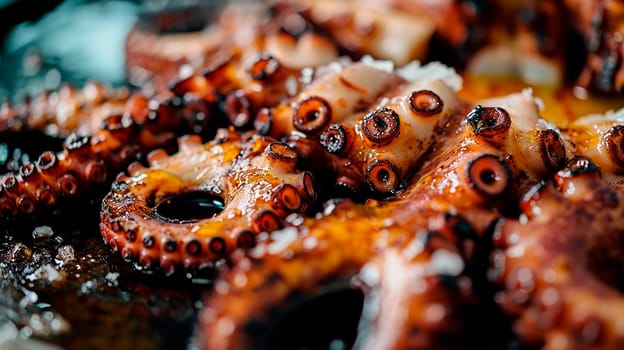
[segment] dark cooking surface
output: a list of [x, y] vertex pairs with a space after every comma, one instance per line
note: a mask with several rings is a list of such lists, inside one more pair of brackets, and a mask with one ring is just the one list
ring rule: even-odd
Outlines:
[[[70, 349], [185, 349], [188, 343], [202, 291], [209, 287], [209, 278], [166, 277], [157, 273], [151, 275], [136, 271], [108, 251], [103, 243], [97, 227], [97, 207], [93, 204], [85, 209], [76, 209], [71, 213], [63, 213], [60, 217], [3, 229], [0, 250], [0, 345], [7, 332], [19, 330], [23, 336], [34, 335]], [[40, 224], [52, 228], [53, 236], [33, 238], [31, 232]]]
[[[202, 272], [191, 278], [184, 276], [166, 277], [159, 273], [150, 274], [135, 270], [105, 246], [98, 229], [99, 202], [104, 193], [88, 193], [77, 207], [64, 207], [62, 211], [49, 216], [15, 224], [0, 223], [0, 349], [18, 348], [17, 343], [32, 346], [31, 338], [41, 339], [48, 343], [35, 348], [47, 349], [55, 343], [66, 349], [184, 349], [188, 347], [197, 310], [201, 307], [201, 295], [210, 288], [211, 272]], [[18, 101], [28, 94], [34, 95], [45, 89], [56, 89], [63, 82], [71, 82], [79, 86], [89, 79], [103, 81], [113, 85], [124, 85], [123, 56], [123, 40], [141, 11], [164, 2], [150, 1], [64, 1], [0, 0], [0, 100], [8, 98]], [[13, 157], [21, 157], [20, 152], [36, 154], [54, 144], [58, 150], [62, 141], [23, 134], [14, 139], [0, 139], [0, 167], [3, 173], [5, 163]], [[44, 232], [43, 237], [33, 238], [33, 230]], [[34, 138], [28, 144], [30, 149], [15, 148]]]

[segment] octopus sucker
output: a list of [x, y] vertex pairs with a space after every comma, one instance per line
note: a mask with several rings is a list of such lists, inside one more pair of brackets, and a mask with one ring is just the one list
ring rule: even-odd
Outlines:
[[[132, 175], [118, 177], [112, 191], [103, 200], [101, 230], [105, 241], [128, 258], [137, 260], [144, 265], [158, 265], [166, 271], [173, 270], [179, 267], [193, 268], [222, 259], [237, 248], [248, 248], [254, 245], [255, 236], [263, 232], [271, 232], [282, 227], [284, 218], [288, 215], [305, 211], [314, 194], [313, 181], [310, 174], [296, 169], [297, 153], [287, 144], [273, 141], [269, 138], [250, 135], [240, 135], [232, 130], [226, 137], [222, 131], [220, 137], [203, 145], [198, 135], [179, 139], [178, 152], [170, 156], [157, 152], [148, 157], [149, 167], [132, 168]], [[130, 233], [134, 239], [128, 240]]]
[[[506, 219], [499, 225], [496, 240], [502, 262], [494, 266], [490, 276], [505, 286], [497, 299], [506, 311], [517, 316], [515, 330], [526, 343], [542, 343], [549, 348], [621, 348], [624, 335], [621, 329], [621, 310], [624, 305], [621, 296], [621, 253], [622, 227], [620, 222], [622, 215], [622, 193], [612, 189], [601, 179], [599, 169], [586, 158], [574, 158], [549, 182], [539, 185], [527, 193], [521, 204], [525, 219]], [[553, 235], [557, 231], [561, 236]]]
[[[273, 108], [267, 116], [270, 120], [270, 127], [266, 134], [275, 138], [286, 137], [296, 130], [312, 136], [317, 136], [327, 128], [330, 123], [340, 122], [351, 114], [367, 106], [375, 100], [394, 84], [403, 81], [401, 77], [392, 72], [377, 68], [364, 62], [356, 62], [343, 64], [338, 63], [327, 67], [324, 73], [321, 69], [318, 77], [293, 98]], [[256, 128], [267, 128], [267, 123], [257, 124]]]

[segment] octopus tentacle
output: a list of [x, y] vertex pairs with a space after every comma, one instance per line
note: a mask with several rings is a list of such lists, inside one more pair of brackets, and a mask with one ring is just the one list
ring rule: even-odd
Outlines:
[[[1, 218], [6, 219], [13, 217], [7, 214], [30, 215], [36, 211], [54, 207], [60, 197], [72, 197], [91, 189], [107, 181], [109, 177], [121, 170], [142, 153], [165, 145], [173, 139], [176, 131], [187, 129], [188, 119], [180, 118], [176, 115], [161, 113], [150, 113], [148, 99], [141, 95], [134, 95], [124, 102], [123, 112], [108, 115], [96, 121], [98, 126], [90, 132], [83, 135], [71, 134], [66, 138], [61, 151], [47, 151], [42, 153], [34, 164], [27, 163], [15, 172], [10, 172], [1, 176], [3, 190], [0, 194], [3, 202], [12, 201], [13, 205], [6, 208], [23, 208], [17, 211], [7, 209]], [[36, 205], [23, 206], [25, 196]]]
[[398, 190], [409, 172], [413, 171], [420, 159], [429, 149], [434, 142], [436, 135], [449, 118], [462, 107], [462, 103], [456, 98], [453, 90], [444, 81], [423, 79], [407, 84], [392, 92], [392, 97], [382, 96], [377, 104], [370, 107], [370, 112], [353, 114], [342, 123], [333, 124], [326, 134], [320, 136], [327, 151], [331, 153], [337, 153], [358, 167], [373, 192], [384, 194], [392, 194]]
[[[35, 163], [25, 163], [16, 174], [9, 173], [2, 176], [2, 184], [3, 190], [0, 195], [4, 200], [13, 201], [15, 210], [3, 213], [4, 218], [19, 215], [32, 215], [36, 210], [55, 205], [60, 196], [74, 196], [81, 190], [86, 190], [97, 184], [105, 183], [109, 167], [101, 157], [95, 152], [92, 138], [87, 137], [81, 138], [69, 137], [64, 144], [62, 153], [44, 152]], [[106, 159], [107, 162], [113, 159]]]
[[360, 109], [365, 108], [390, 87], [403, 79], [396, 74], [375, 67], [364, 62], [357, 62], [341, 66], [331, 65], [326, 67], [324, 72], [320, 69], [317, 78], [294, 98], [273, 108], [266, 116], [266, 122], [256, 124], [256, 130], [267, 130], [266, 134], [275, 138], [286, 137], [290, 135], [292, 131], [298, 130], [308, 135], [317, 137], [331, 123], [340, 122], [351, 114]]
[[[111, 175], [121, 170], [139, 155], [158, 147], [163, 147], [172, 141], [176, 134], [190, 132], [204, 134], [209, 138], [212, 130], [221, 123], [219, 106], [223, 95], [252, 91], [255, 97], [249, 100], [249, 109], [242, 112], [235, 107], [229, 117], [242, 121], [237, 126], [246, 126], [252, 119], [247, 120], [257, 109], [274, 105], [296, 91], [301, 71], [283, 66], [271, 56], [261, 54], [245, 71], [233, 63], [221, 66], [203, 75], [197, 75], [175, 82], [169, 90], [150, 97], [140, 94], [131, 95], [124, 100], [108, 98], [120, 106], [104, 107], [99, 111], [72, 109], [66, 112], [78, 113], [75, 118], [81, 118], [74, 132], [87, 136], [80, 151], [67, 147], [54, 157], [63, 160], [54, 172], [72, 191], [63, 191], [57, 184], [47, 184], [55, 194], [51, 197], [49, 190], [44, 191], [47, 204], [55, 203], [58, 196], [72, 196], [78, 192], [78, 188], [88, 189], [107, 180]], [[34, 177], [22, 177], [16, 168], [15, 174], [9, 173], [4, 177], [15, 178], [21, 193], [17, 196], [11, 194], [16, 189], [3, 191], [6, 201], [23, 201], [22, 187], [41, 187], [42, 183]], [[85, 87], [83, 92], [69, 94], [65, 99], [75, 104], [83, 100], [104, 103], [107, 98], [99, 85]], [[4, 108], [6, 125], [14, 124], [19, 116], [9, 108]], [[26, 204], [21, 214], [33, 214], [31, 206]], [[35, 200], [37, 191], [31, 189], [29, 197]], [[7, 207], [16, 208], [20, 206], [15, 204]], [[72, 141], [68, 139], [66, 145], [71, 145]], [[32, 180], [34, 184], [25, 184]], [[59, 107], [60, 114], [64, 109]]]
[[[467, 332], [479, 332], [478, 328], [467, 330], [471, 313], [476, 311], [476, 301], [472, 291], [470, 278], [458, 272], [463, 266], [462, 259], [454, 246], [449, 243], [449, 247], [432, 249], [431, 253], [408, 259], [399, 251], [389, 251], [365, 265], [361, 271], [360, 276], [368, 276], [375, 274], [372, 281], [365, 285], [369, 291], [364, 307], [376, 311], [364, 312], [359, 327], [366, 330], [366, 335], [360, 335], [355, 347], [359, 349], [403, 349], [454, 348], [467, 345], [478, 346], [469, 342]], [[448, 270], [436, 268], [436, 264], [443, 260], [451, 265]]]
[[[548, 123], [540, 117], [538, 104], [533, 98], [529, 90], [506, 97], [483, 101], [482, 105], [491, 105], [499, 107], [478, 107], [471, 113], [470, 124], [475, 134], [492, 144], [504, 148], [508, 154], [514, 154], [513, 163], [534, 180], [559, 170], [573, 153], [573, 147], [555, 126]], [[510, 125], [508, 119], [513, 121]]]
[[[314, 294], [328, 281], [355, 276], [361, 268], [363, 278], [375, 292], [365, 292], [365, 303], [375, 303], [377, 293], [384, 293], [397, 281], [382, 278], [379, 285], [370, 279], [370, 257], [373, 251], [399, 244], [407, 253], [410, 242], [420, 241], [409, 231], [392, 224], [385, 224], [378, 211], [386, 212], [386, 209], [365, 208], [349, 203], [341, 203], [334, 213], [320, 220], [305, 223], [299, 227], [289, 227], [273, 233], [270, 241], [260, 243], [245, 256], [238, 257], [235, 261], [235, 268], [223, 276], [199, 317], [199, 344], [201, 348], [220, 349], [247, 348], [254, 339], [254, 335], [265, 334], [270, 327], [270, 316], [295, 295]], [[452, 292], [437, 280], [438, 274], [448, 274], [450, 280], [460, 277], [463, 267], [454, 242], [443, 248], [428, 248], [421, 251], [411, 251], [408, 261], [398, 257], [393, 249], [379, 255], [393, 262], [398, 259], [412, 274], [414, 284], [423, 283], [418, 291], [409, 287], [400, 301], [410, 308], [404, 319], [396, 320], [395, 326], [402, 331], [415, 327], [419, 332], [407, 338], [410, 345], [425, 347], [444, 343], [437, 341], [462, 332], [457, 328], [448, 326], [451, 315], [456, 315], [456, 305], [462, 304], [461, 298], [454, 298], [458, 294], [470, 292]], [[360, 348], [375, 348], [375, 341], [382, 339], [399, 349], [403, 343], [402, 333], [375, 326], [373, 337], [360, 339]], [[432, 255], [447, 248], [451, 250], [448, 254], [459, 259], [460, 265], [453, 271], [440, 271], [430, 262]], [[420, 221], [419, 224], [432, 230], [446, 230], [453, 236], [453, 227], [447, 227], [442, 214], [440, 220]], [[426, 309], [417, 305], [428, 305], [436, 299], [445, 316], [433, 319], [426, 316]], [[378, 321], [365, 319], [363, 327], [379, 325]], [[355, 238], [345, 232], [343, 228], [360, 233]], [[387, 307], [391, 300], [384, 298], [382, 307]], [[466, 294], [465, 305], [470, 305], [469, 298]], [[390, 316], [382, 315], [383, 321], [388, 321]], [[355, 214], [359, 220], [352, 220]]]
[[624, 172], [623, 152], [624, 144], [622, 136], [624, 136], [624, 109], [616, 112], [609, 112], [603, 115], [589, 115], [581, 118], [571, 123], [565, 131], [566, 135], [574, 145], [576, 154], [586, 157], [599, 166], [606, 181], [615, 186], [619, 181]]
[[[248, 248], [253, 245], [258, 234], [273, 231], [282, 227], [284, 218], [294, 212], [303, 212], [316, 194], [311, 173], [296, 171], [297, 153], [286, 144], [261, 137], [240, 135], [230, 132], [204, 145], [197, 136], [179, 139], [179, 152], [169, 157], [161, 152], [152, 153], [148, 158], [150, 167], [131, 167], [129, 176], [120, 176], [113, 186], [113, 190], [103, 201], [101, 230], [105, 240], [114, 250], [119, 250], [124, 257], [137, 260], [143, 265], [158, 265], [166, 271], [172, 271], [179, 266], [190, 268], [212, 263], [224, 257], [237, 248]], [[184, 198], [176, 198], [184, 195], [191, 196], [187, 201], [199, 201], [201, 206], [209, 208], [209, 212], [197, 217], [177, 217], [172, 206], [184, 204]]]
[[493, 256], [494, 264], [490, 272], [491, 279], [503, 284], [504, 288], [497, 300], [506, 311], [517, 317], [515, 330], [526, 343], [544, 343], [545, 347], [578, 349], [593, 348], [616, 348], [623, 345], [624, 337], [621, 327], [620, 316], [624, 307], [621, 296], [622, 257], [622, 193], [613, 190], [600, 179], [600, 173], [594, 164], [583, 158], [575, 158], [569, 162], [567, 167], [557, 173], [554, 181], [539, 185], [528, 192], [521, 204], [525, 218], [520, 220], [506, 219], [499, 226], [497, 241], [500, 248]]

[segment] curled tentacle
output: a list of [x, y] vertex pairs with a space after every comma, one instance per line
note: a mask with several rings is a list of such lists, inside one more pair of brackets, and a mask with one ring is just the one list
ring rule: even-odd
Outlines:
[[254, 245], [256, 235], [262, 232], [270, 232], [282, 227], [284, 217], [294, 212], [303, 212], [316, 193], [310, 173], [294, 170], [298, 154], [286, 144], [255, 136], [243, 141], [235, 132], [204, 145], [195, 137], [181, 138], [179, 152], [171, 156], [156, 152], [149, 157], [150, 167], [131, 168], [131, 176], [120, 176], [103, 202], [101, 230], [105, 240], [113, 249], [119, 250], [125, 258], [137, 260], [143, 265], [158, 265], [166, 271], [171, 271], [180, 266], [187, 268], [203, 266], [225, 257], [236, 248], [248, 248]]
[[[88, 85], [79, 93], [70, 88], [68, 93], [59, 92], [59, 96], [70, 96], [63, 99], [76, 105], [84, 100], [85, 107], [71, 109], [58, 107], [58, 119], [68, 113], [72, 120], [72, 127], [80, 135], [90, 136], [80, 142], [81, 147], [72, 143], [78, 139], [68, 139], [62, 152], [54, 156], [59, 164], [45, 171], [49, 174], [42, 178], [30, 175], [27, 179], [16, 172], [15, 176], [20, 188], [24, 186], [29, 188], [29, 199], [38, 198], [36, 192], [42, 192], [46, 204], [42, 206], [35, 200], [36, 207], [43, 207], [55, 201], [59, 195], [71, 196], [109, 180], [111, 176], [125, 167], [138, 156], [159, 147], [167, 146], [180, 133], [198, 133], [210, 137], [221, 121], [220, 103], [222, 97], [230, 95], [234, 100], [229, 105], [229, 114], [237, 126], [245, 127], [252, 121], [257, 110], [274, 105], [298, 91], [297, 85], [301, 71], [283, 66], [270, 55], [261, 55], [246, 69], [234, 62], [219, 66], [202, 75], [194, 75], [171, 84], [171, 89], [150, 97], [138, 93], [124, 99], [108, 97], [102, 86]], [[18, 117], [11, 108], [2, 108], [3, 122], [15, 124]], [[9, 191], [4, 191], [5, 201], [21, 202], [20, 196], [11, 195]], [[23, 206], [22, 214], [32, 214], [31, 206]], [[89, 109], [94, 105], [99, 108], [99, 104], [103, 104], [96, 112]], [[104, 104], [109, 100], [115, 103], [113, 107]], [[33, 123], [32, 128], [37, 128], [39, 124]], [[27, 181], [35, 181], [31, 184], [24, 185]], [[63, 126], [59, 125], [63, 132], [67, 132]], [[244, 102], [248, 103], [241, 106], [236, 105]], [[55, 94], [47, 94], [47, 99]]]
[[574, 158], [565, 169], [557, 173], [554, 183], [542, 184], [529, 191], [522, 203], [522, 209], [527, 218], [519, 220], [507, 219], [499, 226], [498, 243], [500, 250], [493, 255], [494, 264], [490, 273], [492, 279], [505, 286], [497, 300], [505, 310], [516, 317], [515, 330], [526, 343], [542, 343], [547, 347], [556, 347], [577, 349], [621, 347], [624, 335], [620, 327], [620, 315], [624, 309], [621, 293], [622, 263], [622, 221], [624, 197], [621, 192], [614, 191], [600, 179], [598, 168], [587, 159]]

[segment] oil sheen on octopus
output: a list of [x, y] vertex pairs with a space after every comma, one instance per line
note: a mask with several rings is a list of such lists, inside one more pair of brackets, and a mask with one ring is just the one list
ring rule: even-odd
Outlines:
[[[465, 267], [478, 260], [489, 228], [506, 210], [504, 203], [515, 203], [520, 193], [558, 169], [566, 161], [566, 149], [557, 130], [547, 128], [530, 93], [526, 92], [487, 101], [472, 107], [462, 102], [462, 107], [447, 116], [445, 127], [431, 134], [418, 166], [407, 170], [414, 175], [399, 179], [407, 184], [402, 192], [388, 199], [357, 204], [349, 200], [330, 202], [321, 216], [310, 218], [294, 216], [289, 218], [287, 227], [274, 232], [247, 253], [233, 255], [233, 268], [227, 271], [215, 285], [215, 292], [205, 301], [205, 309], [200, 313], [197, 334], [199, 347], [209, 349], [245, 349], [256, 343], [261, 348], [272, 348], [279, 342], [309, 341], [312, 346], [325, 346], [337, 336], [342, 342], [362, 349], [449, 348], [463, 344], [483, 345], [486, 330], [480, 326], [474, 309], [480, 302], [472, 287], [472, 276]], [[311, 312], [304, 309], [307, 302], [312, 305], [342, 293], [350, 296], [329, 308], [339, 324], [351, 325], [332, 332], [333, 326], [326, 327], [328, 333], [313, 339], [304, 338], [306, 333], [287, 326], [293, 314]], [[417, 88], [427, 90], [427, 101], [438, 101], [435, 85], [445, 83], [441, 80], [435, 80]], [[523, 148], [513, 142], [522, 136]], [[344, 314], [336, 311], [339, 307], [349, 308]], [[534, 154], [527, 154], [527, 146]]]

